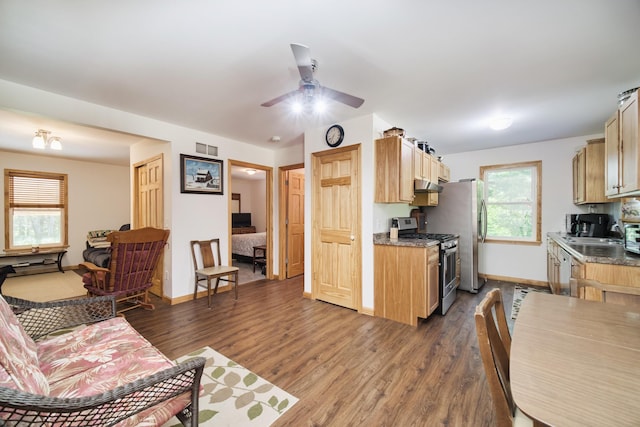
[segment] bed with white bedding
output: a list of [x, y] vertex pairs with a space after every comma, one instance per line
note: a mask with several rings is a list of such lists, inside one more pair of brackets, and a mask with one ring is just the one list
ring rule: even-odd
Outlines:
[[253, 247], [255, 246], [266, 245], [266, 232], [260, 232], [256, 233], [236, 234], [232, 235], [232, 255], [238, 255], [253, 258]]

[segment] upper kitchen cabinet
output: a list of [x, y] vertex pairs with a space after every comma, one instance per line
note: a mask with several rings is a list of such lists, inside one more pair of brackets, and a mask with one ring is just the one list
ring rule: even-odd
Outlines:
[[[424, 156], [423, 161], [430, 165], [428, 175], [422, 179], [435, 183], [442, 181], [440, 178], [441, 162], [439, 162], [435, 156], [425, 153]], [[411, 204], [414, 206], [437, 206], [439, 201], [439, 193], [435, 192], [421, 192], [416, 194]], [[449, 169], [447, 166], [447, 176]]]
[[596, 139], [587, 141], [587, 145], [581, 148], [579, 152], [575, 155], [572, 162], [573, 170], [573, 200], [574, 204], [606, 203], [609, 201], [605, 194], [605, 139]]
[[439, 162], [439, 169], [438, 180], [442, 182], [449, 182], [450, 180], [450, 168], [442, 162]]
[[391, 136], [375, 140], [375, 162], [376, 172], [374, 201], [377, 203], [410, 203], [414, 197], [414, 145], [409, 141], [399, 136]]
[[429, 158], [430, 156], [418, 147], [414, 147], [414, 178], [420, 180], [429, 180], [431, 173], [431, 164]]
[[639, 137], [639, 124], [638, 91], [635, 91], [618, 109], [612, 117], [606, 122], [605, 129], [605, 173], [606, 181], [605, 194], [609, 197], [621, 197], [640, 191], [640, 155], [638, 147]]

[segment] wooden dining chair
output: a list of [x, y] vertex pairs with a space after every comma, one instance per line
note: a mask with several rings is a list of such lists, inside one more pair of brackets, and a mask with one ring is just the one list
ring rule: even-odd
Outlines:
[[221, 265], [221, 256], [219, 238], [206, 240], [194, 240], [190, 242], [195, 274], [194, 301], [197, 297], [198, 288], [206, 286], [200, 281], [206, 280], [207, 296], [209, 309], [211, 306], [211, 280], [216, 279], [214, 295], [217, 293], [220, 280], [232, 282], [235, 292], [235, 299], [238, 300], [238, 275], [239, 271], [238, 267], [228, 266]]
[[500, 289], [490, 290], [480, 304], [476, 307], [475, 316], [476, 328], [480, 352], [495, 409], [498, 427], [517, 426], [534, 426], [533, 421], [524, 415], [516, 406], [511, 392], [509, 367], [511, 340], [503, 304], [502, 295]]

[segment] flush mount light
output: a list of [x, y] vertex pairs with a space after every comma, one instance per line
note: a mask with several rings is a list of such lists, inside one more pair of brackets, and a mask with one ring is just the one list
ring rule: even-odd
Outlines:
[[497, 131], [499, 130], [503, 130], [508, 128], [512, 125], [513, 121], [510, 117], [503, 116], [501, 117], [497, 117], [490, 120], [489, 125], [490, 128]]
[[51, 131], [40, 129], [34, 133], [35, 135], [32, 141], [33, 148], [40, 149], [45, 149], [48, 147], [53, 150], [62, 150], [61, 138], [56, 136], [50, 137]]
[[257, 171], [254, 169], [246, 169], [245, 172], [249, 175], [254, 175]]

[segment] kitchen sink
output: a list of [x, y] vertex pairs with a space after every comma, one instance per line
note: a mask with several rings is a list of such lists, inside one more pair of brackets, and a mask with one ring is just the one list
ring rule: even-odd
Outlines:
[[609, 246], [612, 245], [623, 245], [623, 239], [609, 238], [588, 237], [566, 236], [561, 238], [568, 244], [587, 245]]

